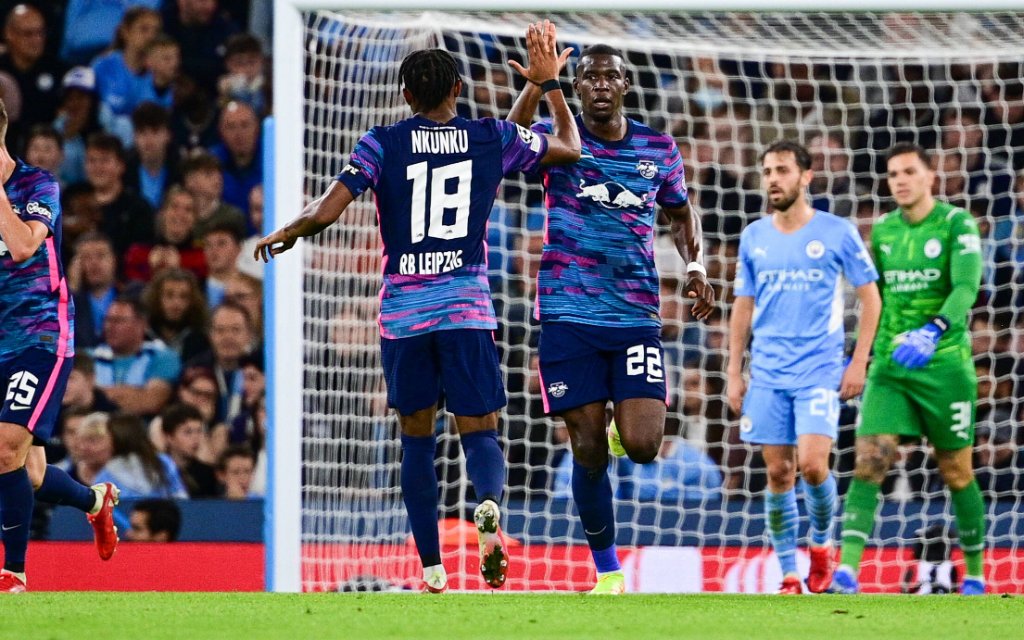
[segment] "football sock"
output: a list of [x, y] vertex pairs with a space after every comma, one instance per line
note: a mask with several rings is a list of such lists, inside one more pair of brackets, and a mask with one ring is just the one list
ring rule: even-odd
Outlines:
[[854, 478], [850, 485], [845, 497], [840, 565], [850, 568], [856, 576], [866, 543], [873, 532], [881, 485]]
[[2, 529], [3, 545], [5, 553], [4, 570], [20, 574], [25, 572], [25, 560], [34, 501], [34, 492], [25, 466], [15, 470], [0, 475], [0, 525]]
[[797, 505], [795, 488], [783, 493], [774, 493], [767, 490], [765, 500], [766, 520], [772, 544], [781, 566], [783, 575], [797, 573], [796, 554], [796, 548], [799, 513]]
[[436, 443], [434, 436], [419, 437], [403, 435], [400, 438], [403, 454], [401, 466], [401, 489], [415, 543], [423, 566], [428, 567], [441, 564], [440, 547], [438, 529], [438, 484], [434, 466]]
[[41, 485], [35, 492], [35, 496], [38, 500], [57, 505], [67, 505], [72, 506], [84, 512], [89, 513], [97, 506], [98, 496], [93, 489], [73, 480], [64, 470], [53, 465], [47, 465]]
[[497, 431], [487, 430], [464, 434], [460, 435], [460, 441], [466, 457], [466, 470], [479, 502], [491, 500], [500, 505], [505, 479], [505, 460], [498, 439]]
[[572, 478], [572, 493], [595, 564], [598, 574], [621, 570], [615, 547], [615, 527], [611, 485], [605, 466], [598, 469], [587, 469], [574, 460]]
[[973, 480], [970, 484], [958, 491], [951, 491], [952, 501], [961, 549], [963, 553], [967, 577], [984, 580], [985, 512], [984, 502], [977, 480]]
[[809, 532], [811, 544], [815, 546], [821, 546], [827, 544], [831, 541], [837, 491], [834, 477], [830, 472], [823, 483], [815, 486], [804, 481], [804, 491], [806, 506], [810, 522]]

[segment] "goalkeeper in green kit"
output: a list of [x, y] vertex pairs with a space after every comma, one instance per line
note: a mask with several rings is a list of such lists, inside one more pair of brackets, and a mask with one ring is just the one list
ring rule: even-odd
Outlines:
[[977, 296], [982, 274], [982, 259], [978, 227], [968, 211], [934, 199], [930, 193], [935, 177], [925, 150], [913, 144], [897, 144], [888, 154], [887, 181], [898, 208], [879, 218], [872, 230], [872, 254], [881, 277], [882, 313], [863, 399], [861, 421], [856, 434], [855, 475], [845, 498], [841, 559], [830, 590], [835, 593], [856, 593], [859, 589], [857, 575], [865, 544], [873, 532], [881, 482], [894, 461], [900, 440], [927, 438], [933, 447], [941, 476], [950, 491], [961, 546], [967, 565], [961, 595], [984, 594], [984, 503], [971, 466], [977, 384], [967, 327], [967, 315]]

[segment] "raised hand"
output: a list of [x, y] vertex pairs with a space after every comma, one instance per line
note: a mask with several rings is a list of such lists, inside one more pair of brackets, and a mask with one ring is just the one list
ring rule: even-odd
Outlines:
[[285, 229], [279, 229], [259, 240], [254, 251], [254, 259], [257, 261], [262, 260], [268, 263], [270, 259], [292, 248], [299, 237], [287, 233]]
[[558, 78], [573, 50], [572, 48], [566, 48], [559, 55], [556, 48], [556, 27], [548, 20], [528, 25], [526, 36], [529, 67], [524, 67], [518, 62], [513, 60], [508, 63], [521, 75], [533, 84], [540, 85], [545, 81]]

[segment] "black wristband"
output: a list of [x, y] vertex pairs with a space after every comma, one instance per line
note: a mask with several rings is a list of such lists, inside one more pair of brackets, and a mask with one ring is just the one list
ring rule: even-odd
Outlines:
[[541, 90], [542, 94], [555, 90], [561, 91], [561, 85], [558, 79], [550, 79], [546, 80], [539, 85]]
[[944, 333], [949, 330], [950, 323], [948, 319], [940, 315], [936, 315], [930, 319], [930, 322], [935, 325]]

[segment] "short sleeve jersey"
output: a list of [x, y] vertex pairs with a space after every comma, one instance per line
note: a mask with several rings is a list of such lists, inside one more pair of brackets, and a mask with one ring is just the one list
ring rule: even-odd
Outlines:
[[751, 384], [770, 388], [797, 389], [815, 386], [834, 387], [841, 380], [844, 339], [844, 278], [856, 287], [878, 280], [878, 275], [868, 252], [855, 227], [850, 223], [829, 213], [818, 211], [804, 226], [792, 233], [784, 233], [775, 228], [771, 215], [747, 225], [741, 235], [735, 286], [735, 295], [754, 297], [754, 311], [752, 325]]
[[19, 264], [13, 259], [6, 244], [0, 240], [0, 353], [7, 354], [31, 347], [42, 348], [61, 357], [71, 357], [74, 353], [74, 308], [66, 281], [60, 252], [62, 233], [62, 224], [58, 181], [49, 172], [17, 160], [14, 172], [3, 186], [14, 213], [24, 222], [36, 221], [46, 226], [48, 235], [33, 256]]
[[[610, 327], [660, 326], [659, 281], [654, 259], [655, 203], [663, 207], [680, 207], [688, 202], [682, 158], [674, 139], [630, 118], [626, 135], [619, 141], [606, 141], [590, 133], [577, 115], [582, 145], [581, 159], [576, 164], [544, 167], [542, 172], [548, 214], [544, 250], [538, 275], [537, 314], [542, 321], [563, 321]], [[533, 125], [538, 134], [552, 132], [550, 120]]]
[[493, 119], [469, 120], [457, 117], [443, 125], [417, 115], [391, 126], [374, 128], [362, 137], [338, 178], [356, 197], [370, 188], [374, 191], [384, 255], [380, 316], [381, 335], [386, 338], [402, 338], [436, 330], [497, 328], [487, 277], [485, 234], [498, 185], [507, 173], [533, 170], [547, 151], [546, 138], [514, 123]]

